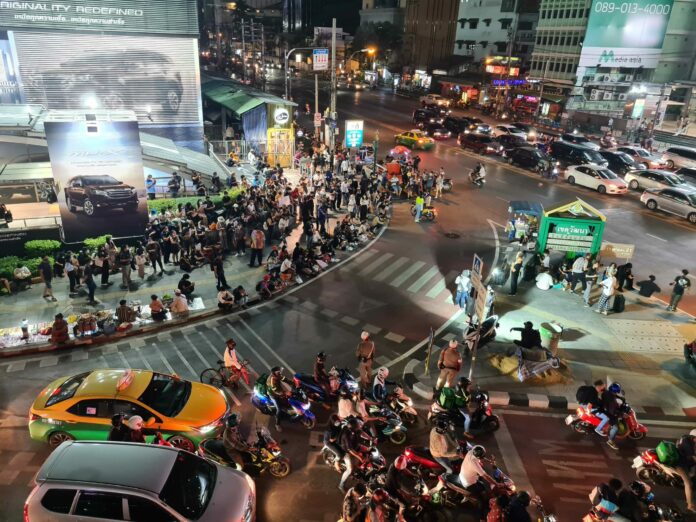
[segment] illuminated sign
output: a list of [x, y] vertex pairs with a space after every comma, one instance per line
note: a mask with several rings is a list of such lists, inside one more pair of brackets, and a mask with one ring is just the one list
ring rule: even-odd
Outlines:
[[279, 107], [274, 110], [273, 116], [274, 122], [280, 125], [286, 124], [289, 120], [289, 111], [283, 107]]
[[[527, 80], [521, 79], [494, 79], [491, 83], [495, 86], [519, 86], [528, 84]], [[513, 67], [513, 72], [515, 69]]]
[[364, 124], [364, 120], [346, 120], [346, 146], [350, 148], [358, 148], [363, 144]]
[[487, 65], [485, 69], [487, 73], [496, 74], [506, 75], [511, 76], [519, 76], [519, 68], [515, 67], [511, 67], [508, 74], [508, 67], [501, 65]]

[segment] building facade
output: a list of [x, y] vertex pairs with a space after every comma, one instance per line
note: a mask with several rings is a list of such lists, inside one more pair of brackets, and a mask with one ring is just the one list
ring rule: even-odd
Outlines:
[[456, 23], [460, 0], [406, 0], [404, 48], [407, 57], [407, 61], [413, 69], [426, 71], [436, 68], [446, 68], [450, 62], [456, 31]]
[[408, 0], [363, 0], [360, 12], [360, 24], [363, 25], [371, 23], [391, 23], [399, 27], [403, 27], [405, 14], [405, 7]]

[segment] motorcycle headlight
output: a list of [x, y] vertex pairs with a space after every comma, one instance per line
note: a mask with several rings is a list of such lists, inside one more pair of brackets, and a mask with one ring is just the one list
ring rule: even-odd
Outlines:
[[302, 403], [301, 406], [302, 410], [305, 411], [309, 410], [311, 406], [310, 403]]

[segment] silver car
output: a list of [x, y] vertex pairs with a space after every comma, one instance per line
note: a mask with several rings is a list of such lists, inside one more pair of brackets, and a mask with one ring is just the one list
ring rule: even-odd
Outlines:
[[630, 171], [625, 174], [624, 179], [632, 190], [658, 189], [663, 188], [681, 187], [687, 189], [694, 188], [687, 184], [683, 177], [668, 171], [647, 169], [649, 170], [642, 170]]
[[696, 149], [686, 147], [670, 146], [662, 153], [662, 158], [666, 163], [667, 167], [671, 169], [675, 169], [683, 167], [689, 167], [693, 168], [696, 167]]
[[149, 444], [87, 441], [67, 441], [60, 445], [46, 460], [35, 478], [36, 485], [26, 501], [24, 519], [33, 522], [65, 522], [95, 520], [174, 522], [196, 521], [203, 522], [252, 522], [255, 518], [255, 485], [251, 478], [239, 471], [219, 466], [194, 454], [175, 448]]
[[645, 191], [641, 196], [641, 200], [649, 210], [660, 210], [686, 218], [691, 224], [696, 224], [696, 191], [677, 188], [667, 188], [665, 189], [650, 189]]

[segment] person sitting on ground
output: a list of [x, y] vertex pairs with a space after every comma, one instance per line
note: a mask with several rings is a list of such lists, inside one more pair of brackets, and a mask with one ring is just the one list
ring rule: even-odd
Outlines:
[[164, 305], [157, 295], [152, 294], [151, 297], [151, 301], [149, 305], [152, 319], [156, 321], [161, 321], [165, 319], [167, 314], [166, 309]]
[[512, 341], [518, 346], [529, 349], [534, 348], [541, 347], [541, 337], [539, 331], [533, 328], [533, 323], [529, 321], [524, 323], [524, 328], [516, 327], [511, 329], [510, 331], [517, 331], [521, 332], [521, 341], [516, 340]]
[[261, 299], [268, 299], [272, 297], [272, 290], [270, 282], [272, 277], [267, 273], [263, 278], [257, 285], [256, 289], [258, 292]]
[[5, 278], [0, 278], [0, 286], [5, 289], [8, 294], [13, 294], [9, 280]]
[[234, 301], [238, 304], [243, 308], [247, 308], [248, 297], [247, 293], [243, 286], [241, 284], [233, 290]]
[[536, 277], [536, 285], [538, 289], [544, 290], [548, 290], [553, 287], [554, 283], [553, 277], [551, 275], [548, 271], [544, 271], [539, 273]]
[[235, 300], [233, 294], [227, 289], [223, 289], [218, 292], [217, 296], [218, 306], [223, 312], [228, 312], [233, 310], [235, 304]]
[[61, 344], [66, 342], [69, 338], [68, 323], [65, 321], [62, 312], [55, 315], [53, 324], [51, 330], [51, 342], [57, 344]]
[[660, 287], [655, 283], [656, 277], [653, 275], [649, 275], [648, 280], [641, 281], [637, 283], [639, 290], [639, 295], [650, 298], [653, 294], [661, 292]]
[[195, 288], [195, 284], [190, 281], [190, 274], [184, 274], [180, 280], [177, 286], [178, 290], [184, 295], [189, 302], [193, 300], [193, 293]]
[[19, 263], [14, 270], [14, 281], [16, 285], [17, 291], [31, 288], [31, 272], [26, 266]]
[[131, 323], [136, 319], [137, 315], [135, 311], [128, 305], [126, 300], [119, 300], [119, 306], [116, 310], [116, 315], [119, 324], [124, 323]]
[[189, 310], [187, 299], [178, 288], [175, 292], [175, 296], [171, 305], [170, 306], [170, 312], [174, 318], [186, 316]]

